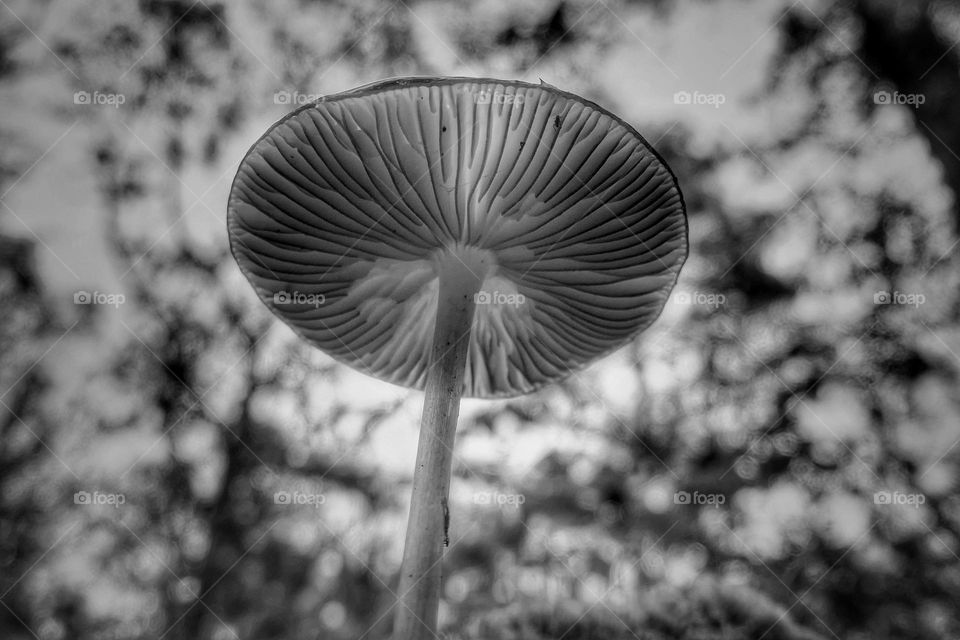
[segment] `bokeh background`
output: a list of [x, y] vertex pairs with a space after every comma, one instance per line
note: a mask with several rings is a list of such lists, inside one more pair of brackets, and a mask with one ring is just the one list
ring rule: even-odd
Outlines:
[[299, 343], [257, 300], [228, 254], [224, 210], [230, 182], [244, 151], [271, 123], [298, 104], [389, 76], [434, 74], [541, 80], [597, 101], [636, 126], [675, 169], [689, 205], [691, 253], [672, 299], [654, 327], [625, 348], [563, 383], [512, 401], [464, 401], [454, 464], [451, 535], [441, 613], [448, 639], [960, 638], [960, 384], [960, 284], [957, 193], [960, 188], [960, 6], [950, 1], [603, 0], [341, 1], [271, 0], [0, 0], [0, 637], [12, 639], [348, 639], [385, 637], [402, 546], [422, 395], [368, 378]]

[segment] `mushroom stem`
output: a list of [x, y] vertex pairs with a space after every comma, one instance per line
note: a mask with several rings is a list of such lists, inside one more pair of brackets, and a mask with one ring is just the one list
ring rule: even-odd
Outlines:
[[443, 549], [448, 543], [447, 528], [449, 520], [448, 499], [454, 443], [476, 297], [483, 280], [484, 264], [465, 264], [458, 255], [445, 254], [438, 263], [439, 285], [438, 302], [413, 481], [411, 505], [401, 570], [393, 636], [397, 640], [435, 640], [441, 584], [441, 564]]

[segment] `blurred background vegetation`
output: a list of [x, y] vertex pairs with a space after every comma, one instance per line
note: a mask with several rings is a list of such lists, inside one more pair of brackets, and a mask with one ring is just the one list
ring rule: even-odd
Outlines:
[[[947, 1], [596, 0], [354, 1], [258, 0], [3, 0], [0, 19], [0, 637], [14, 639], [371, 639], [385, 636], [402, 547], [421, 396], [346, 369], [300, 343], [259, 304], [227, 252], [224, 203], [243, 151], [275, 120], [298, 103], [390, 76], [436, 74], [540, 80], [589, 97], [630, 121], [660, 150], [678, 174], [690, 211], [691, 254], [673, 299], [653, 328], [632, 345], [563, 383], [517, 400], [464, 402], [451, 492], [452, 520], [441, 616], [452, 639], [958, 638], [960, 590], [960, 299], [957, 192], [960, 187], [960, 6]], [[277, 499], [280, 492], [319, 497], [306, 505]]]

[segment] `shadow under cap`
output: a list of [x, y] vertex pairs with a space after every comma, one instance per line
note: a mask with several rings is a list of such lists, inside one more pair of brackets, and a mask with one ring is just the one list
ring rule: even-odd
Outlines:
[[436, 315], [438, 272], [467, 271], [480, 281], [464, 379], [464, 396], [501, 397], [523, 394], [560, 379], [621, 346], [652, 323], [661, 312], [687, 254], [686, 212], [676, 179], [659, 156], [633, 128], [594, 103], [546, 85], [467, 78], [411, 78], [381, 82], [307, 104], [276, 123], [245, 155], [233, 184], [228, 207], [228, 228], [233, 255], [264, 303], [305, 340], [350, 366], [386, 381], [419, 389], [424, 388]]

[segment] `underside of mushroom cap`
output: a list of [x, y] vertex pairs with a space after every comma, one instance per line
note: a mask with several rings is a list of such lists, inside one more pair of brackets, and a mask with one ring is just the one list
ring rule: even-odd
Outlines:
[[280, 120], [247, 152], [234, 181], [227, 210], [232, 254], [264, 303], [305, 340], [356, 369], [397, 384], [422, 389], [429, 360], [440, 274], [451, 259], [467, 264], [480, 283], [466, 370], [464, 395], [478, 397], [516, 396], [557, 380], [617, 348], [652, 323], [662, 310], [687, 254], [687, 230], [684, 206], [677, 182], [661, 158], [633, 128], [595, 104], [547, 85], [469, 78], [412, 78], [386, 81], [312, 102]]

